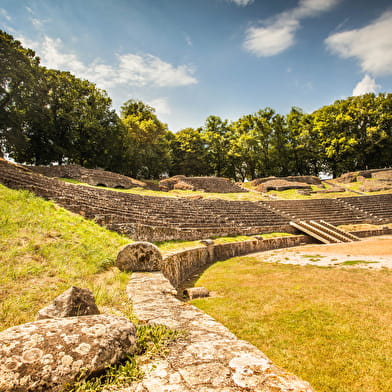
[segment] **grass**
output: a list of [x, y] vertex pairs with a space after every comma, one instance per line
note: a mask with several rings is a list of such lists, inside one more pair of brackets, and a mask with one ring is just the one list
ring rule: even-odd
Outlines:
[[130, 278], [130, 274], [122, 272], [113, 266], [117, 254], [121, 247], [132, 241], [128, 238], [109, 231], [92, 222], [56, 206], [53, 202], [45, 201], [26, 191], [15, 191], [0, 185], [0, 330], [26, 322], [34, 321], [37, 311], [52, 302], [55, 297], [73, 285], [91, 289], [101, 311], [112, 313], [130, 318], [137, 325], [137, 345], [135, 354], [121, 363], [111, 367], [103, 374], [85, 381], [81, 381], [66, 390], [75, 392], [90, 391], [101, 391], [112, 385], [126, 385], [144, 376], [138, 365], [155, 355], [162, 355], [170, 342], [176, 338], [177, 333], [163, 326], [139, 325], [132, 312], [132, 307], [125, 290]]
[[216, 292], [218, 296], [206, 299], [194, 299], [193, 303], [225, 325], [240, 338], [249, 341], [257, 346], [277, 364], [311, 383], [317, 392], [351, 392], [355, 391], [378, 392], [388, 392], [392, 390], [392, 329], [387, 326], [392, 325], [392, 270], [364, 270], [356, 268], [348, 270], [302, 266], [262, 263], [251, 257], [241, 257], [213, 264], [195, 284]]
[[25, 191], [14, 191], [0, 185], [0, 329], [34, 320], [37, 310], [49, 304], [58, 295], [73, 285], [91, 289], [96, 297], [98, 306], [114, 308], [127, 314], [129, 306], [124, 289], [129, 279], [129, 275], [113, 267], [116, 256], [120, 248], [131, 241], [130, 239], [108, 231], [94, 223], [58, 207], [54, 203], [42, 200]]
[[379, 263], [378, 261], [374, 261], [356, 260], [347, 260], [339, 264], [341, 265], [354, 266], [354, 265], [363, 264], [370, 264]]
[[94, 376], [85, 381], [80, 381], [73, 385], [66, 388], [66, 392], [100, 392], [106, 390], [111, 387], [121, 386], [121, 389], [128, 387], [134, 382], [143, 379], [144, 373], [139, 366], [156, 355], [165, 355], [168, 345], [178, 337], [179, 333], [160, 325], [137, 325], [137, 344], [134, 356], [129, 356], [126, 360], [110, 367], [102, 374], [98, 376]]

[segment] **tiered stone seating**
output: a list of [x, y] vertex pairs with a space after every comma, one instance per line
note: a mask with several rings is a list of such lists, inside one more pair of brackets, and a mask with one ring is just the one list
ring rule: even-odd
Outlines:
[[348, 206], [344, 207], [341, 203], [334, 199], [312, 199], [308, 200], [287, 200], [264, 202], [267, 205], [275, 211], [282, 214], [292, 220], [323, 220], [334, 225], [361, 223], [375, 223], [373, 217], [366, 212], [355, 209]]
[[383, 222], [392, 222], [392, 194], [379, 194], [381, 195], [376, 195], [356, 197], [340, 198], [338, 200], [342, 205], [350, 207], [371, 215], [374, 219], [379, 220]]
[[[232, 201], [208, 199], [195, 200], [180, 198], [145, 196], [89, 187], [67, 183], [32, 172], [25, 168], [0, 159], [0, 182], [13, 189], [26, 189], [38, 195], [54, 201], [68, 210], [82, 215], [110, 229], [127, 234], [135, 239], [153, 241], [176, 239], [192, 240], [212, 237], [244, 234], [251, 235], [272, 231], [291, 231], [289, 220], [324, 220], [332, 224], [361, 223], [373, 222], [377, 220], [367, 212], [337, 200], [327, 199], [292, 201], [274, 201], [266, 202]], [[386, 217], [392, 220], [392, 196], [385, 195], [380, 202], [389, 205], [384, 208]], [[379, 198], [375, 196], [369, 196], [376, 199], [374, 206]], [[369, 200], [365, 204], [371, 206]]]
[[111, 229], [128, 234], [136, 239], [155, 241], [169, 239], [199, 239], [213, 236], [262, 233], [266, 231], [289, 230], [288, 219], [264, 207], [261, 203], [245, 202], [232, 202], [220, 200], [195, 200], [146, 196], [118, 192], [75, 185], [34, 173], [22, 167], [11, 164], [3, 160], [0, 164], [0, 181], [7, 186], [17, 189], [27, 189], [41, 196], [52, 200], [73, 212], [81, 214], [87, 218], [93, 219]]

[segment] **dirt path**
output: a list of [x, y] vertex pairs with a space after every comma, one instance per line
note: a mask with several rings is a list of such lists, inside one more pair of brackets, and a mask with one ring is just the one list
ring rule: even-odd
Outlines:
[[392, 268], [392, 235], [387, 236], [373, 237], [363, 239], [357, 242], [325, 245], [309, 245], [252, 254], [262, 261], [269, 262], [277, 262], [285, 264], [291, 264], [323, 266], [338, 266], [368, 268]]

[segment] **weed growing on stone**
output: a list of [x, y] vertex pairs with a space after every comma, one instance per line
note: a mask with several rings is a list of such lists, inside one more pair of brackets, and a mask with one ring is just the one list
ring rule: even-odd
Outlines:
[[134, 355], [130, 356], [119, 364], [107, 368], [101, 375], [92, 377], [85, 381], [80, 381], [71, 387], [68, 387], [65, 392], [100, 392], [110, 387], [119, 386], [123, 388], [130, 386], [133, 382], [141, 380], [145, 374], [140, 367], [141, 364], [154, 357], [160, 356], [164, 356], [169, 345], [172, 342], [179, 336], [178, 332], [171, 330], [164, 326], [160, 325], [137, 324], [137, 345]]

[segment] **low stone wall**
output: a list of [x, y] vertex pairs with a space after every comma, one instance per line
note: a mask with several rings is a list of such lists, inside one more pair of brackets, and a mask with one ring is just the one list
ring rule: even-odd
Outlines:
[[360, 238], [375, 236], [389, 235], [392, 234], [392, 228], [383, 228], [383, 229], [363, 230], [350, 232]]
[[271, 226], [235, 227], [227, 227], [223, 226], [219, 228], [191, 228], [187, 229], [171, 227], [153, 226], [135, 223], [135, 224], [124, 223], [123, 225], [117, 223], [114, 228], [109, 224], [104, 225], [108, 228], [127, 235], [136, 240], [141, 241], [147, 241], [151, 242], [162, 241], [178, 240], [178, 239], [190, 241], [215, 237], [220, 237], [242, 235], [255, 235], [263, 233], [278, 232], [285, 232], [294, 234], [296, 231], [291, 225]]
[[160, 357], [151, 363], [147, 363], [142, 366], [145, 376], [142, 380], [127, 388], [118, 387], [117, 392], [156, 392], [160, 391], [185, 392], [243, 392], [247, 391], [260, 392], [315, 392], [313, 388], [306, 382], [278, 367], [257, 348], [246, 341], [240, 340], [224, 326], [191, 304], [185, 304], [176, 298], [176, 291], [159, 271], [158, 272], [133, 273], [127, 288], [127, 293], [133, 305], [133, 312], [140, 321], [151, 324], [162, 324], [172, 329], [182, 332], [176, 341], [169, 346], [167, 354], [164, 358]]
[[220, 244], [216, 244], [212, 243], [195, 248], [169, 254], [163, 258], [162, 272], [166, 278], [170, 281], [173, 286], [178, 287], [193, 274], [205, 266], [214, 262], [228, 259], [234, 257], [256, 252], [281, 248], [291, 247], [315, 242], [310, 236], [303, 235], [291, 236], [267, 239], [258, 239], [228, 243]]

